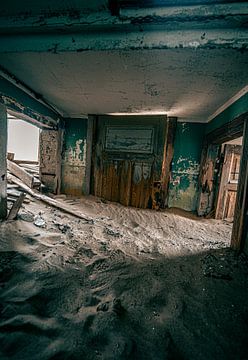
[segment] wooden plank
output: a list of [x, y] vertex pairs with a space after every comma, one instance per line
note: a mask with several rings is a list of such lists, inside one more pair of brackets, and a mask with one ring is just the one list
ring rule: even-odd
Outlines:
[[130, 195], [132, 182], [133, 166], [132, 162], [130, 160], [128, 163], [126, 179], [126, 189], [124, 193], [124, 204], [125, 206], [129, 206], [130, 204]]
[[140, 188], [142, 180], [142, 164], [136, 163], [134, 163], [133, 166], [132, 173], [132, 177], [130, 193], [130, 205], [134, 207], [139, 207], [140, 197]]
[[219, 150], [219, 145], [205, 143], [203, 147], [200, 169], [199, 180], [199, 186], [200, 192], [197, 212], [199, 216], [205, 216], [211, 213], [214, 207], [215, 193], [215, 167], [218, 154]]
[[248, 120], [246, 120], [245, 123], [243, 135], [243, 146], [241, 159], [239, 179], [237, 193], [235, 210], [233, 226], [231, 243], [231, 247], [236, 250], [241, 250], [244, 248], [247, 237], [248, 227]]
[[139, 202], [138, 207], [141, 208], [147, 208], [147, 190], [150, 188], [148, 187], [147, 186], [147, 180], [144, 179], [144, 177], [142, 177], [142, 180], [139, 187]]
[[171, 173], [171, 169], [174, 152], [174, 144], [176, 132], [177, 122], [177, 118], [175, 117], [169, 117], [167, 120], [167, 124], [166, 139], [164, 149], [162, 168], [162, 188], [161, 188], [163, 200], [162, 207], [164, 208], [168, 206], [168, 200], [169, 186]]
[[107, 179], [107, 166], [106, 161], [103, 161], [102, 179], [101, 196], [102, 198], [106, 199], [107, 188], [108, 184], [107, 183], [109, 179]]
[[96, 169], [95, 176], [95, 196], [102, 197], [102, 185], [103, 173], [100, 169]]
[[225, 210], [228, 193], [226, 190], [226, 186], [229, 180], [229, 177], [231, 168], [232, 158], [233, 146], [231, 145], [225, 145], [224, 150], [224, 160], [221, 173], [221, 179], [219, 187], [218, 198], [216, 207], [215, 218], [218, 219], [224, 219], [224, 212]]
[[85, 179], [85, 195], [89, 195], [90, 193], [90, 183], [91, 177], [92, 161], [93, 157], [92, 156], [93, 138], [95, 121], [95, 117], [93, 116], [88, 116], [87, 127], [87, 138], [86, 145], [87, 143], [86, 154], [86, 160]]
[[5, 219], [7, 215], [7, 166], [6, 162], [7, 152], [7, 113], [6, 108], [4, 105], [0, 104], [0, 219]]
[[114, 160], [112, 166], [113, 167], [112, 172], [112, 188], [111, 195], [112, 201], [117, 202], [119, 201], [119, 189], [120, 191], [119, 184], [119, 162], [116, 160]]
[[132, 172], [132, 165], [130, 161], [126, 160], [120, 162], [120, 203], [126, 206], [129, 206], [130, 202], [130, 195], [132, 179], [131, 180]]
[[119, 162], [119, 169], [120, 167], [119, 176], [120, 174], [119, 182], [120, 192], [120, 196], [119, 200], [122, 205], [123, 203], [123, 199], [125, 183], [125, 174], [124, 169], [125, 171], [124, 167], [125, 161], [124, 162], [123, 160]]
[[64, 130], [61, 128], [62, 126], [60, 122], [57, 135], [57, 139], [56, 158], [56, 166], [55, 171], [56, 169], [55, 179], [55, 183], [54, 190], [55, 194], [60, 194], [61, 192], [62, 172], [62, 153], [64, 134]]
[[107, 165], [107, 181], [106, 194], [106, 198], [107, 200], [112, 201], [112, 193], [113, 179], [113, 175], [114, 175], [112, 162], [108, 162]]
[[21, 194], [18, 198], [14, 203], [11, 209], [10, 210], [9, 214], [7, 218], [8, 220], [12, 220], [16, 219], [18, 213], [20, 209], [25, 198], [26, 193], [21, 193]]
[[11, 161], [7, 160], [7, 168], [10, 172], [11, 173], [17, 177], [25, 184], [31, 188], [33, 188], [34, 178], [33, 176], [28, 173], [22, 168], [18, 165]]
[[86, 160], [89, 161], [90, 161], [91, 165], [90, 174], [91, 174], [90, 179], [90, 193], [96, 196], [96, 189], [97, 177], [96, 164], [97, 166], [96, 157], [96, 153], [97, 129], [97, 116], [95, 116], [91, 115], [91, 121], [90, 126], [92, 126], [92, 142], [90, 150], [90, 154], [89, 152], [88, 155], [91, 154], [91, 158], [88, 159], [88, 156]]
[[30, 174], [39, 176], [39, 172], [38, 168], [37, 170], [23, 165], [19, 166]]
[[142, 207], [145, 208], [152, 208], [152, 192], [154, 179], [154, 175], [153, 168], [154, 170], [154, 165], [153, 163], [148, 167], [147, 165], [143, 164], [143, 176], [144, 180], [143, 195], [143, 203]]
[[223, 219], [233, 219], [235, 209], [236, 197], [237, 191], [230, 191], [230, 189], [228, 189], [227, 194], [227, 198], [225, 206]]
[[26, 184], [24, 184], [21, 180], [14, 176], [9, 174], [8, 179], [19, 186], [27, 193], [31, 195], [36, 199], [41, 201], [49, 205], [69, 214], [75, 216], [79, 218], [87, 221], [92, 222], [93, 220], [94, 219], [90, 218], [81, 212], [74, 209], [70, 206], [60, 202], [55, 199], [50, 198], [44, 194], [40, 194], [37, 190], [29, 188]]
[[11, 161], [15, 160], [14, 159], [15, 153], [9, 152], [7, 154], [7, 159]]
[[209, 144], [223, 144], [223, 143], [234, 139], [242, 136], [243, 134], [244, 123], [248, 117], [248, 113], [245, 113], [236, 118], [230, 122], [218, 128], [210, 133], [206, 135], [206, 142]]
[[[11, 195], [11, 196], [8, 195], [7, 199], [8, 203], [9, 201], [14, 203], [15, 201], [16, 203], [17, 198], [16, 197]], [[23, 202], [25, 204], [30, 204], [30, 200], [29, 199], [25, 197], [25, 198]]]
[[39, 163], [38, 161], [24, 160], [18, 160], [14, 159], [13, 162], [19, 165], [22, 164], [38, 165]]

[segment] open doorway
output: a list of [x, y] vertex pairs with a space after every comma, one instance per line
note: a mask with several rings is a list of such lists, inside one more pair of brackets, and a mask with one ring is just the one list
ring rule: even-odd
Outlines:
[[242, 250], [245, 242], [247, 223], [247, 197], [245, 196], [247, 189], [247, 128], [247, 112], [239, 116], [228, 123], [214, 130], [206, 135], [205, 143], [202, 155], [200, 181], [200, 193], [198, 211], [198, 215], [203, 216], [230, 221], [232, 226], [231, 247], [236, 250]]
[[216, 202], [215, 218], [233, 222], [235, 209], [236, 200], [238, 184], [240, 168], [241, 155], [242, 151], [242, 143], [243, 137], [238, 138], [222, 144], [221, 148], [220, 161], [220, 170], [218, 176], [218, 190]]
[[19, 161], [38, 162], [39, 138], [39, 133], [40, 131], [38, 127], [20, 119], [20, 118], [16, 117], [12, 115], [8, 114], [8, 153], [15, 153], [15, 160]]
[[[36, 126], [18, 117], [8, 113], [8, 131], [7, 154], [7, 168], [10, 173], [11, 174], [21, 180], [26, 185], [31, 188], [35, 188], [39, 189], [41, 185], [39, 170], [39, 145], [40, 129]], [[13, 196], [19, 193], [12, 189], [17, 186], [8, 184], [8, 194]], [[11, 199], [9, 195], [7, 199]]]

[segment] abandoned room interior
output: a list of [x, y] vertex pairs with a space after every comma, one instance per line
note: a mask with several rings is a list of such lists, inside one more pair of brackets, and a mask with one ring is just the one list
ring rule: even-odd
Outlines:
[[160, 360], [248, 360], [248, 116], [248, 2], [223, 0], [66, 0], [20, 1], [10, 0], [0, 5], [0, 360], [119, 360], [123, 359]]

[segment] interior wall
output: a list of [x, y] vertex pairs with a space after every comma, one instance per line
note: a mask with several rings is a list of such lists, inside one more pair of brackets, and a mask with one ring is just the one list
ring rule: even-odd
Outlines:
[[59, 192], [60, 188], [60, 171], [59, 171], [61, 164], [60, 165], [61, 157], [60, 155], [61, 151], [61, 144], [60, 137], [61, 133], [57, 130], [51, 130], [43, 129], [40, 133], [39, 155], [40, 171], [40, 179], [42, 183], [46, 186], [48, 190], [54, 193]]
[[189, 211], [196, 211], [199, 192], [198, 184], [200, 168], [201, 155], [205, 131], [205, 124], [199, 123], [182, 123], [178, 122], [177, 127], [174, 148], [174, 155], [172, 165], [172, 172], [169, 189], [169, 200], [168, 207], [177, 207]]
[[61, 180], [61, 190], [63, 193], [78, 196], [82, 195], [87, 193], [86, 174], [87, 143], [88, 119], [79, 118], [81, 119], [65, 119], [65, 124], [62, 155]]
[[19, 119], [8, 119], [8, 152], [11, 152], [15, 153], [15, 159], [20, 160], [25, 160], [38, 161], [39, 136], [39, 128], [24, 121]]
[[248, 93], [244, 95], [228, 107], [218, 115], [209, 122], [206, 127], [206, 133], [211, 133], [209, 132], [213, 131], [219, 127], [223, 126], [242, 114], [243, 114], [248, 111]]

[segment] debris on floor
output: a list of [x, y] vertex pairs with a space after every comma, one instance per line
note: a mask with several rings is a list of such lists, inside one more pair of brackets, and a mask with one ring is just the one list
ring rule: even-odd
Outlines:
[[37, 214], [34, 218], [34, 224], [35, 226], [44, 228], [46, 227], [46, 223], [44, 219], [42, 218], [40, 214], [38, 216]]
[[[245, 359], [247, 354], [248, 312], [248, 263], [246, 258], [229, 250], [231, 224], [211, 219], [196, 219], [171, 211], [158, 212], [124, 207], [119, 204], [100, 202], [91, 196], [80, 199], [62, 196], [51, 198], [31, 189], [27, 192], [30, 199], [29, 203], [23, 203], [15, 222], [3, 222], [0, 226], [0, 317], [0, 359], [23, 360], [73, 359], [78, 360], [114, 360], [129, 359], [152, 360], [177, 359], [208, 360]], [[20, 187], [12, 187], [16, 192], [28, 189], [18, 180]]]
[[8, 215], [7, 220], [12, 220], [16, 219], [19, 211], [25, 199], [26, 194], [25, 193], [21, 193], [20, 195], [13, 204], [13, 205], [10, 210]]

